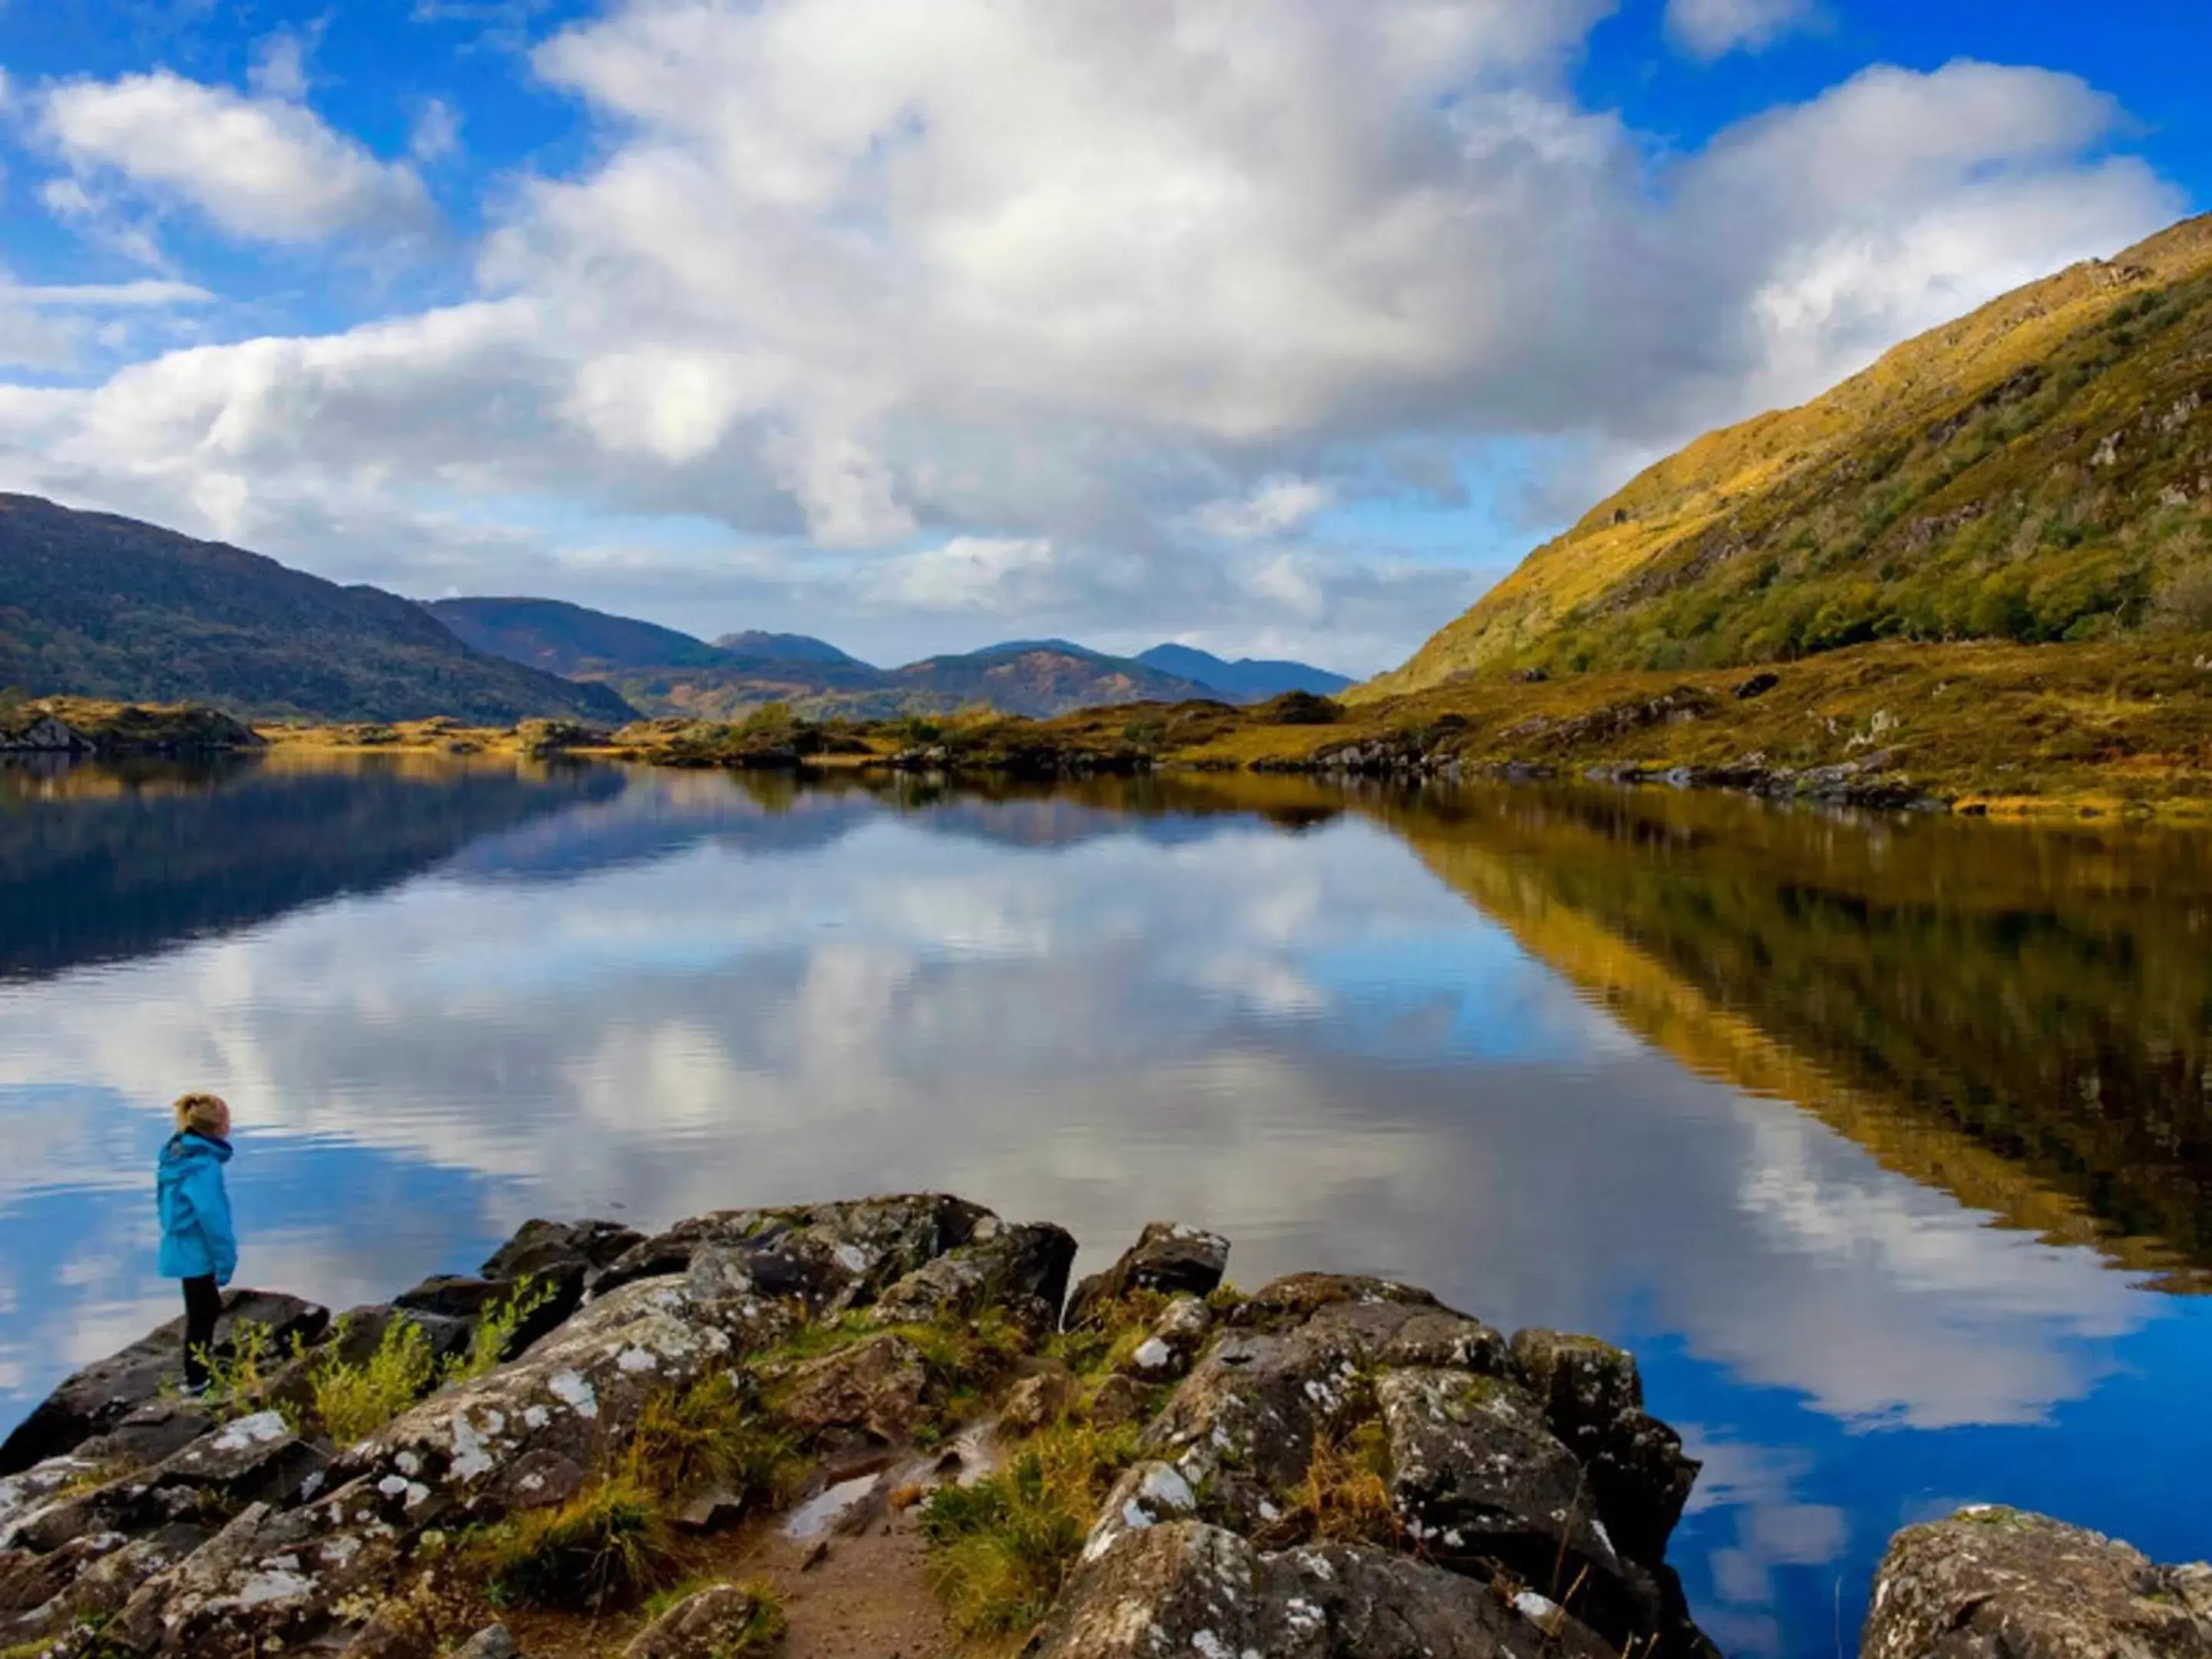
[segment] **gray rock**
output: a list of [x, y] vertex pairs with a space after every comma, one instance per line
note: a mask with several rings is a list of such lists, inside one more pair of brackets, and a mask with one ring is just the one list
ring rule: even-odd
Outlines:
[[[164, 1380], [180, 1373], [185, 1321], [179, 1316], [117, 1353], [85, 1367], [62, 1383], [0, 1445], [0, 1476], [12, 1475], [117, 1427], [137, 1409], [159, 1398]], [[242, 1290], [228, 1292], [216, 1330], [217, 1348], [228, 1351], [240, 1326], [251, 1323], [266, 1334], [272, 1358], [289, 1352], [295, 1335], [310, 1343], [320, 1336], [329, 1322], [326, 1309], [281, 1293]]]
[[1158, 1654], [1265, 1655], [1273, 1659], [1608, 1659], [1613, 1650], [1550, 1603], [1524, 1594], [1516, 1602], [1474, 1581], [1382, 1550], [1329, 1545], [1267, 1553], [1229, 1531], [1186, 1521], [1127, 1531], [1085, 1556], [1024, 1655], [1030, 1659], [1154, 1659]]
[[738, 1644], [750, 1638], [757, 1639], [780, 1622], [775, 1608], [736, 1584], [720, 1583], [706, 1588], [682, 1601], [639, 1633], [623, 1650], [623, 1659], [692, 1659], [697, 1656], [738, 1650]]
[[1626, 1557], [1650, 1565], [1658, 1565], [1693, 1486], [1700, 1465], [1682, 1454], [1679, 1435], [1644, 1411], [1640, 1374], [1632, 1354], [1592, 1338], [1533, 1328], [1516, 1333], [1510, 1346], [1514, 1369], [1540, 1401], [1552, 1430], [1586, 1467], [1601, 1518], [1615, 1547]]
[[215, 1413], [204, 1403], [179, 1397], [161, 1397], [138, 1407], [107, 1432], [81, 1443], [73, 1455], [82, 1460], [119, 1470], [159, 1463], [217, 1427]]
[[1864, 1659], [2212, 1659], [2212, 1567], [2160, 1567], [2126, 1544], [2037, 1515], [1993, 1506], [1976, 1506], [1942, 1522], [1906, 1528], [1893, 1538], [1876, 1576], [1872, 1607], [1859, 1647]]
[[928, 1379], [918, 1350], [905, 1337], [886, 1331], [830, 1353], [799, 1367], [782, 1385], [777, 1403], [777, 1417], [801, 1434], [814, 1438], [836, 1430], [856, 1431], [887, 1444], [904, 1438], [920, 1417]]
[[450, 1659], [517, 1659], [519, 1650], [511, 1634], [504, 1625], [494, 1625], [478, 1632], [454, 1651]]
[[1230, 1249], [1229, 1242], [1218, 1235], [1168, 1222], [1153, 1222], [1145, 1228], [1137, 1243], [1105, 1272], [1085, 1279], [1077, 1289], [1067, 1308], [1066, 1321], [1071, 1328], [1085, 1322], [1097, 1305], [1140, 1290], [1207, 1297], [1222, 1283]]
[[872, 1316], [884, 1323], [925, 1323], [937, 1319], [971, 1317], [988, 1304], [1007, 1309], [1019, 1315], [1034, 1304], [1035, 1311], [1025, 1322], [1046, 1332], [1057, 1327], [1078, 1246], [1066, 1230], [1048, 1224], [1001, 1224], [993, 1216], [976, 1222], [970, 1240], [921, 1267], [886, 1289], [872, 1310]]
[[1159, 1383], [1174, 1381], [1186, 1375], [1203, 1348], [1213, 1326], [1212, 1316], [1206, 1303], [1194, 1296], [1182, 1296], [1173, 1300], [1157, 1319], [1144, 1340], [1130, 1352], [1123, 1368], [1130, 1375], [1147, 1382]]

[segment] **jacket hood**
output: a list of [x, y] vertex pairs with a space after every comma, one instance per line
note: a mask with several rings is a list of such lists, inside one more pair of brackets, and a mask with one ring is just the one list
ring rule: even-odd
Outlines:
[[162, 1149], [157, 1171], [158, 1180], [166, 1183], [179, 1180], [195, 1164], [209, 1161], [226, 1164], [233, 1157], [233, 1149], [228, 1142], [191, 1132], [183, 1132], [173, 1136]]

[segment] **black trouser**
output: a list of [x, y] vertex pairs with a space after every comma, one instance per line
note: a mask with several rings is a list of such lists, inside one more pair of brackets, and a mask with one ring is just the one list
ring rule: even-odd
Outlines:
[[184, 1279], [182, 1284], [186, 1311], [185, 1346], [185, 1378], [187, 1388], [198, 1389], [209, 1381], [206, 1360], [214, 1346], [216, 1324], [223, 1304], [215, 1276], [210, 1274]]

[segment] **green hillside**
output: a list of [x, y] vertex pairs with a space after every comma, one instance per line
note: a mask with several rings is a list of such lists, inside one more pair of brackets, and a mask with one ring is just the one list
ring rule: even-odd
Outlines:
[[1675, 670], [1784, 660], [1877, 640], [2047, 641], [2119, 639], [2212, 628], [2212, 216], [2188, 221], [2116, 258], [2075, 266], [1905, 344], [1815, 402], [1711, 434], [1644, 473], [1524, 563], [1402, 666], [1350, 694], [1365, 699], [1416, 691], [1465, 674], [1639, 668]]
[[0, 688], [127, 702], [202, 702], [250, 715], [384, 721], [439, 714], [500, 725], [533, 716], [622, 721], [635, 712], [607, 687], [579, 684], [471, 649], [416, 605], [371, 587], [343, 587], [253, 554], [112, 515], [72, 511], [37, 497], [0, 495]]

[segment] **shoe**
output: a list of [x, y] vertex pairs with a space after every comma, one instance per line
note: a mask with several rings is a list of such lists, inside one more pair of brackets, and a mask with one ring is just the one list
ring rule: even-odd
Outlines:
[[189, 1382], [183, 1384], [179, 1391], [183, 1397], [190, 1399], [198, 1399], [203, 1397], [208, 1393], [210, 1385], [208, 1382], [203, 1381], [196, 1383]]

